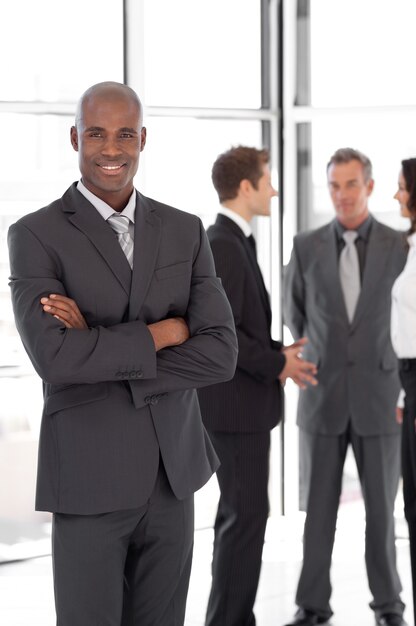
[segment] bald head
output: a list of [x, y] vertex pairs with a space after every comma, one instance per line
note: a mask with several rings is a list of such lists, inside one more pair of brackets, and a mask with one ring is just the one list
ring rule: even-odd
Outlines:
[[141, 102], [136, 92], [130, 87], [121, 83], [110, 81], [106, 81], [94, 85], [90, 87], [83, 93], [78, 102], [76, 111], [75, 124], [77, 129], [83, 118], [83, 112], [85, 107], [98, 100], [105, 101], [109, 103], [124, 100], [129, 101], [132, 105], [137, 107], [139, 114], [140, 123], [142, 123], [143, 112]]
[[133, 180], [138, 168], [140, 155], [146, 143], [146, 130], [143, 126], [142, 105], [135, 91], [123, 84], [114, 82], [104, 82], [92, 86], [81, 96], [77, 108], [75, 124], [71, 129], [71, 144], [79, 156], [79, 165], [84, 185], [94, 194], [116, 210], [121, 211], [126, 205], [133, 191]]

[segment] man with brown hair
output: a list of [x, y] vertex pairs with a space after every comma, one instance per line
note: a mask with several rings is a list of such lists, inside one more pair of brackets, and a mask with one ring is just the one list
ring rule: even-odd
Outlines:
[[221, 493], [216, 519], [211, 589], [206, 618], [206, 626], [246, 626], [255, 624], [253, 609], [260, 573], [264, 536], [268, 514], [268, 490], [270, 431], [281, 419], [282, 383], [289, 377], [302, 386], [314, 382], [315, 365], [301, 360], [300, 355], [305, 339], [286, 349], [271, 337], [271, 311], [269, 299], [257, 260], [251, 222], [255, 216], [270, 216], [271, 199], [278, 194], [271, 184], [268, 151], [239, 145], [220, 155], [212, 167], [212, 180], [222, 206], [215, 222], [207, 231], [215, 262], [217, 274], [221, 279], [233, 311], [239, 347], [236, 373], [233, 379], [198, 391], [203, 420], [221, 462], [217, 475]]

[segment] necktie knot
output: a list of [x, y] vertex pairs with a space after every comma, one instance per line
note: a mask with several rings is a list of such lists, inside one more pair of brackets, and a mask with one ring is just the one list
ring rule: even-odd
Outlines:
[[346, 230], [343, 234], [343, 238], [347, 246], [350, 245], [354, 244], [358, 236], [358, 232], [353, 230]]
[[107, 220], [117, 236], [118, 241], [129, 263], [131, 268], [133, 268], [133, 239], [129, 232], [129, 225], [130, 221], [128, 217], [116, 214], [114, 214], [107, 219]]
[[107, 219], [113, 229], [117, 234], [121, 234], [128, 233], [129, 229], [129, 225], [130, 219], [126, 216], [118, 215], [114, 214]]

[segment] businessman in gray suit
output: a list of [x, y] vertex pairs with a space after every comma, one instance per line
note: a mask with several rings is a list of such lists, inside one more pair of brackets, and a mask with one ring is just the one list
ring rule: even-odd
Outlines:
[[78, 153], [82, 180], [72, 185], [58, 201], [17, 221], [9, 230], [12, 299], [17, 327], [26, 350], [44, 385], [44, 409], [40, 436], [36, 508], [53, 512], [53, 555], [56, 610], [58, 626], [174, 626], [183, 625], [193, 546], [193, 493], [207, 481], [219, 464], [201, 421], [196, 388], [230, 379], [234, 375], [237, 347], [232, 312], [215, 270], [207, 237], [198, 218], [145, 197], [133, 188], [133, 181], [146, 140], [141, 104], [136, 92], [124, 85], [112, 82], [94, 85], [82, 95], [71, 135], [72, 146]]
[[300, 391], [298, 415], [301, 454], [309, 472], [306, 499], [307, 504], [304, 534], [304, 559], [296, 596], [298, 610], [291, 624], [309, 626], [327, 622], [332, 614], [330, 603], [330, 567], [345, 458], [348, 446], [352, 446], [361, 483], [366, 512], [366, 534], [365, 557], [369, 585], [373, 598], [370, 605], [380, 626], [403, 626], [403, 604], [400, 598], [401, 586], [396, 566], [394, 522], [393, 510], [400, 472], [399, 426], [395, 419], [395, 407], [400, 385], [389, 333], [390, 296], [392, 284], [404, 265], [406, 252], [402, 235], [377, 221], [369, 214], [368, 201], [373, 189], [372, 169], [369, 159], [357, 150], [346, 148], [335, 151], [327, 166], [328, 187], [337, 217], [332, 222], [314, 231], [301, 233], [295, 237], [292, 256], [285, 275], [284, 304], [285, 321], [295, 338], [308, 335], [309, 341], [304, 350], [305, 358], [317, 363], [319, 386]]

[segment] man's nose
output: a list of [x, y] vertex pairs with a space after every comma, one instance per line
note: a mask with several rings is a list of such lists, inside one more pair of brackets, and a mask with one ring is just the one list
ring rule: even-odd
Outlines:
[[118, 139], [116, 138], [107, 137], [102, 147], [102, 153], [108, 155], [119, 155], [122, 151], [119, 144]]

